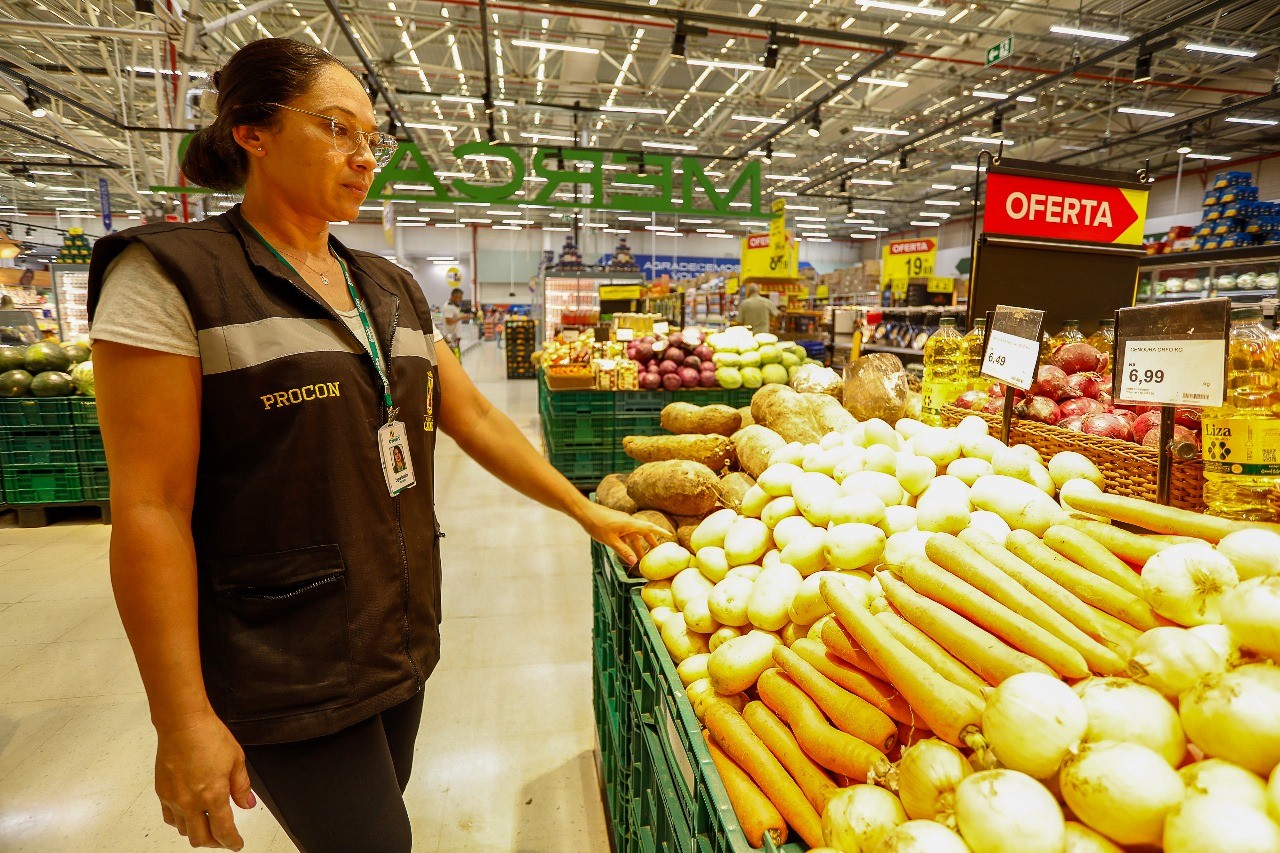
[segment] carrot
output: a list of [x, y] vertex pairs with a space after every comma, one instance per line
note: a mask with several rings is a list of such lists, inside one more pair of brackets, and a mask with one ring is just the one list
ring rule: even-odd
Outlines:
[[[1133, 643], [1116, 631], [1113, 625], [1101, 618], [1104, 614], [1086, 604], [1072, 593], [1012, 553], [1005, 547], [979, 531], [970, 529], [961, 532], [958, 539], [977, 553], [1082, 631], [1102, 644], [1115, 654], [1128, 660], [1128, 647]], [[1125, 625], [1127, 631], [1135, 630], [1130, 626]], [[1111, 622], [1120, 623], [1113, 618]]]
[[883, 680], [887, 680], [880, 668], [865, 651], [861, 649], [840, 624], [835, 620], [830, 620], [822, 629], [821, 639], [831, 653], [862, 670], [872, 676]]
[[820, 846], [822, 842], [820, 818], [807, 799], [804, 793], [769, 749], [756, 735], [738, 712], [726, 704], [717, 703], [708, 709], [705, 721], [708, 730], [721, 749], [741, 768], [746, 771], [777, 810], [809, 846]]
[[912, 558], [902, 568], [902, 578], [912, 589], [960, 615], [1003, 640], [1011, 646], [1041, 661], [1063, 677], [1078, 679], [1090, 674], [1087, 664], [1077, 651], [1028, 619], [991, 598], [962, 579], [946, 571], [927, 559]]
[[1142, 583], [1139, 575], [1126, 563], [1087, 535], [1073, 528], [1062, 525], [1056, 525], [1047, 530], [1043, 542], [1056, 552], [1067, 559], [1139, 597], [1144, 595]]
[[950, 681], [980, 697], [984, 696], [989, 687], [981, 678], [925, 633], [893, 611], [888, 610], [873, 614], [891, 635], [914, 654]]
[[[949, 534], [939, 533], [932, 536], [926, 546], [926, 554], [936, 563], [974, 586], [1011, 610], [1024, 616], [1073, 648], [1080, 654], [1092, 672], [1113, 676], [1124, 671], [1127, 664], [1119, 656], [1095, 640], [1048, 604], [1038, 598], [965, 542]], [[993, 549], [1001, 547], [992, 542]]]
[[821, 709], [837, 728], [870, 744], [884, 753], [889, 753], [896, 741], [896, 725], [888, 716], [858, 696], [840, 687], [790, 649], [778, 644], [773, 651], [773, 659]]
[[1085, 488], [1070, 490], [1063, 500], [1069, 508], [1133, 525], [1156, 533], [1192, 536], [1216, 543], [1233, 532], [1259, 527], [1280, 533], [1280, 525], [1259, 522], [1231, 520], [1166, 506], [1135, 498]]
[[1085, 570], [1059, 555], [1028, 531], [1013, 531], [1006, 542], [1010, 551], [1073, 593], [1083, 601], [1135, 627], [1144, 630], [1158, 626], [1153, 611], [1145, 601], [1112, 583]]
[[766, 745], [798, 784], [817, 813], [822, 816], [828, 803], [839, 791], [824, 769], [815, 763], [800, 747], [793, 734], [763, 702], [753, 701], [747, 705], [743, 712], [743, 717], [753, 731]]
[[[1090, 607], [1094, 616], [1104, 628], [1110, 639], [1105, 641], [1109, 648], [1113, 648], [1117, 655], [1127, 660], [1131, 654], [1132, 648], [1143, 632], [1129, 624], [1103, 611]], [[1157, 614], [1156, 619], [1160, 625], [1175, 624], [1165, 620]]]
[[824, 579], [820, 587], [822, 595], [832, 609], [838, 621], [886, 674], [891, 682], [938, 737], [958, 747], [985, 748], [985, 742], [980, 733], [981, 717], [985, 703], [977, 696], [949, 681], [917, 657], [890, 634], [871, 614], [865, 603], [861, 601], [840, 582]]
[[885, 570], [876, 573], [886, 597], [902, 616], [947, 649], [991, 685], [997, 685], [1010, 676], [1022, 672], [1039, 672], [1053, 676], [1053, 670], [1042, 662], [1007, 645], [997, 637], [944, 606], [918, 593], [909, 586]]
[[807, 694], [778, 669], [771, 669], [764, 673], [757, 685], [761, 700], [789, 725], [802, 749], [820, 765], [836, 773], [842, 774], [861, 782], [872, 776], [882, 779], [892, 766], [884, 754], [871, 745], [830, 725], [817, 706]]
[[702, 735], [706, 741], [713, 761], [718, 771], [733, 809], [745, 836], [753, 847], [763, 847], [766, 834], [771, 837], [776, 847], [786, 843], [788, 835], [787, 823], [778, 810], [746, 772], [721, 750], [708, 731], [704, 730]]
[[918, 742], [924, 740], [935, 737], [933, 733], [925, 728], [900, 723], [898, 727], [899, 737], [899, 744], [900, 751], [904, 750]]
[[1173, 544], [1150, 537], [1138, 535], [1101, 522], [1071, 517], [1067, 517], [1058, 522], [1062, 525], [1069, 527], [1087, 535], [1130, 564], [1142, 566], [1153, 556]]
[[816, 669], [844, 689], [859, 696], [894, 720], [902, 723], [913, 724], [917, 723], [917, 716], [906, 701], [891, 684], [869, 675], [828, 651], [825, 645], [817, 641], [801, 639], [790, 648]]

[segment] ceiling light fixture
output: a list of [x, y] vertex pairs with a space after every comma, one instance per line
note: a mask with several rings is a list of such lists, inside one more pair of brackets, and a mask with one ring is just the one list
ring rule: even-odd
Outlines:
[[600, 48], [588, 47], [579, 45], [523, 39], [512, 39], [511, 44], [517, 46], [531, 48], [596, 55], [600, 53]]
[[600, 107], [601, 112], [609, 112], [648, 115], [664, 115], [669, 111], [663, 108], [626, 106], [607, 104]]
[[944, 212], [930, 211], [922, 211], [917, 214], [922, 217], [926, 217], [942, 219], [949, 219], [952, 215]]
[[888, 232], [890, 229], [886, 227], [878, 226], [869, 226], [865, 225], [861, 227], [861, 230], [871, 232]]
[[820, 108], [815, 107], [814, 111], [809, 118], [807, 132], [808, 136], [812, 138], [816, 138], [820, 136], [821, 132], [821, 125]]
[[888, 180], [857, 178], [850, 178], [850, 183], [871, 186], [893, 186], [893, 182]]
[[459, 129], [457, 125], [442, 124], [434, 123], [410, 122], [406, 122], [404, 126], [408, 128], [418, 129], [433, 130], [444, 132], [453, 132]]
[[1010, 140], [1002, 138], [971, 136], [962, 136], [961, 140], [967, 142], [978, 144], [990, 144], [1003, 145], [1006, 147], [1012, 147], [1016, 144]]
[[1177, 114], [1171, 111], [1123, 106], [1116, 109], [1117, 113], [1146, 116], [1161, 117], [1172, 117]]
[[[974, 90], [971, 94], [975, 97], [979, 97], [997, 100], [1005, 100], [1010, 97], [1007, 93], [1003, 93], [987, 90]], [[1015, 97], [1018, 102], [1032, 103], [1036, 102], [1036, 98], [1029, 95], [1020, 95]]]
[[891, 128], [881, 128], [865, 126], [851, 126], [850, 130], [853, 132], [888, 135], [903, 136], [909, 135], [908, 131]]
[[885, 215], [886, 211], [882, 209], [849, 208], [847, 212], [868, 215]]
[[919, 227], [941, 227], [941, 223], [936, 222], [913, 220], [909, 224]]
[[958, 201], [938, 199], [927, 199], [923, 202], [927, 205], [957, 207], [961, 205], [962, 203]]
[[905, 3], [889, 2], [885, 0], [856, 0], [861, 9], [874, 8], [917, 14], [923, 14], [935, 17], [940, 17], [946, 14], [946, 10], [923, 6], [916, 6]]
[[1192, 153], [1193, 132], [1189, 124], [1183, 134], [1176, 152], [1181, 155], [1186, 155]]
[[1149, 82], [1152, 78], [1153, 58], [1153, 53], [1139, 53], [1135, 63], [1135, 67], [1133, 75], [1133, 83]]
[[521, 132], [521, 137], [534, 140], [545, 140], [569, 142], [576, 142], [576, 137], [561, 134], [530, 132]]
[[736, 114], [731, 116], [733, 120], [746, 122], [779, 125], [788, 123], [785, 119], [771, 117], [757, 116], [741, 114]]
[[935, 183], [931, 185], [931, 189], [944, 190], [955, 190], [958, 188], [956, 185]]
[[47, 110], [42, 106], [36, 93], [28, 86], [27, 90], [27, 94], [23, 100], [24, 105], [28, 110], [31, 116], [36, 119], [43, 118], [47, 115]]
[[909, 86], [909, 82], [870, 76], [863, 76], [858, 78], [858, 82], [866, 84], [879, 85], [891, 87], [904, 88]]
[[1257, 51], [1245, 49], [1198, 43], [1190, 43], [1185, 46], [1185, 50], [1241, 57], [1248, 58], [1252, 58], [1258, 55]]
[[1127, 35], [1086, 29], [1064, 25], [1054, 25], [1049, 28], [1053, 33], [1121, 42], [1128, 41], [1130, 37]]
[[1208, 154], [1202, 153], [1188, 153], [1186, 155], [1188, 159], [1194, 159], [1218, 161], [1228, 161], [1233, 158], [1229, 156]]
[[752, 71], [760, 71], [765, 70], [766, 66], [753, 63], [739, 62], [721, 60], [699, 59], [687, 59], [686, 64], [692, 66], [722, 68], [731, 70]]
[[697, 152], [697, 146], [689, 144], [655, 140], [644, 140], [641, 147], [689, 152]]
[[[1276, 120], [1248, 118], [1244, 117], [1229, 117], [1224, 120], [1230, 123], [1237, 123], [1264, 126], [1275, 126], [1280, 123]], [[33, 174], [37, 173], [33, 169]]]

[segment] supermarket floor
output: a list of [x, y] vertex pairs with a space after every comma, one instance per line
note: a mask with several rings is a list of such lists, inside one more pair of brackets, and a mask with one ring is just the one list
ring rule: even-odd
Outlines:
[[[406, 797], [415, 832], [414, 851], [556, 853], [609, 850], [595, 769], [591, 695], [591, 601], [588, 539], [572, 522], [515, 494], [480, 469], [443, 437], [437, 461], [438, 502], [445, 531], [443, 661], [429, 682], [414, 771]], [[111, 598], [107, 564], [109, 529], [96, 522], [58, 524], [44, 529], [18, 530], [7, 513], [0, 528], [0, 851], [138, 851], [191, 849], [162, 820], [152, 788], [154, 741], [139, 678]], [[538, 427], [535, 382], [505, 380], [500, 351], [490, 342], [468, 353], [465, 366], [487, 395], [511, 416], [536, 444]], [[236, 814], [249, 852], [275, 853], [294, 849], [263, 807]]]

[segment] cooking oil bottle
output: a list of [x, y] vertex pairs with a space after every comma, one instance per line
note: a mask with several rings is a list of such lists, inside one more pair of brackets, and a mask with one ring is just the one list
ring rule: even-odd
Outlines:
[[986, 321], [984, 316], [975, 319], [974, 326], [963, 338], [966, 390], [988, 391], [992, 383], [981, 376], [981, 370], [986, 330]]
[[1051, 337], [1049, 342], [1050, 354], [1054, 352], [1060, 347], [1068, 343], [1081, 342], [1085, 341], [1085, 338], [1079, 330], [1079, 320], [1066, 320], [1057, 334]]
[[1203, 414], [1203, 453], [1206, 481], [1204, 497], [1210, 514], [1243, 520], [1275, 521], [1280, 503], [1280, 386], [1277, 374], [1277, 354], [1272, 339], [1262, 325], [1262, 308], [1237, 308], [1232, 311], [1224, 402], [1221, 408], [1205, 410]]
[[937, 330], [924, 345], [924, 376], [922, 384], [922, 421], [933, 426], [942, 426], [942, 408], [952, 403], [961, 394], [967, 390], [967, 366], [964, 340], [957, 330], [955, 317], [943, 317]]
[[1114, 361], [1115, 337], [1114, 327], [1115, 323], [1114, 319], [1101, 320], [1100, 328], [1087, 338], [1087, 342], [1106, 358], [1105, 364], [1099, 368], [1098, 372], [1105, 373], [1109, 370]]

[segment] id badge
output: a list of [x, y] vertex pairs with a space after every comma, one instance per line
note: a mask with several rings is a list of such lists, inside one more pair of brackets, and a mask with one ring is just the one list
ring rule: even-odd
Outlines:
[[378, 442], [381, 461], [389, 493], [394, 496], [415, 485], [416, 481], [404, 424], [399, 421], [392, 421], [381, 427], [378, 432]]

